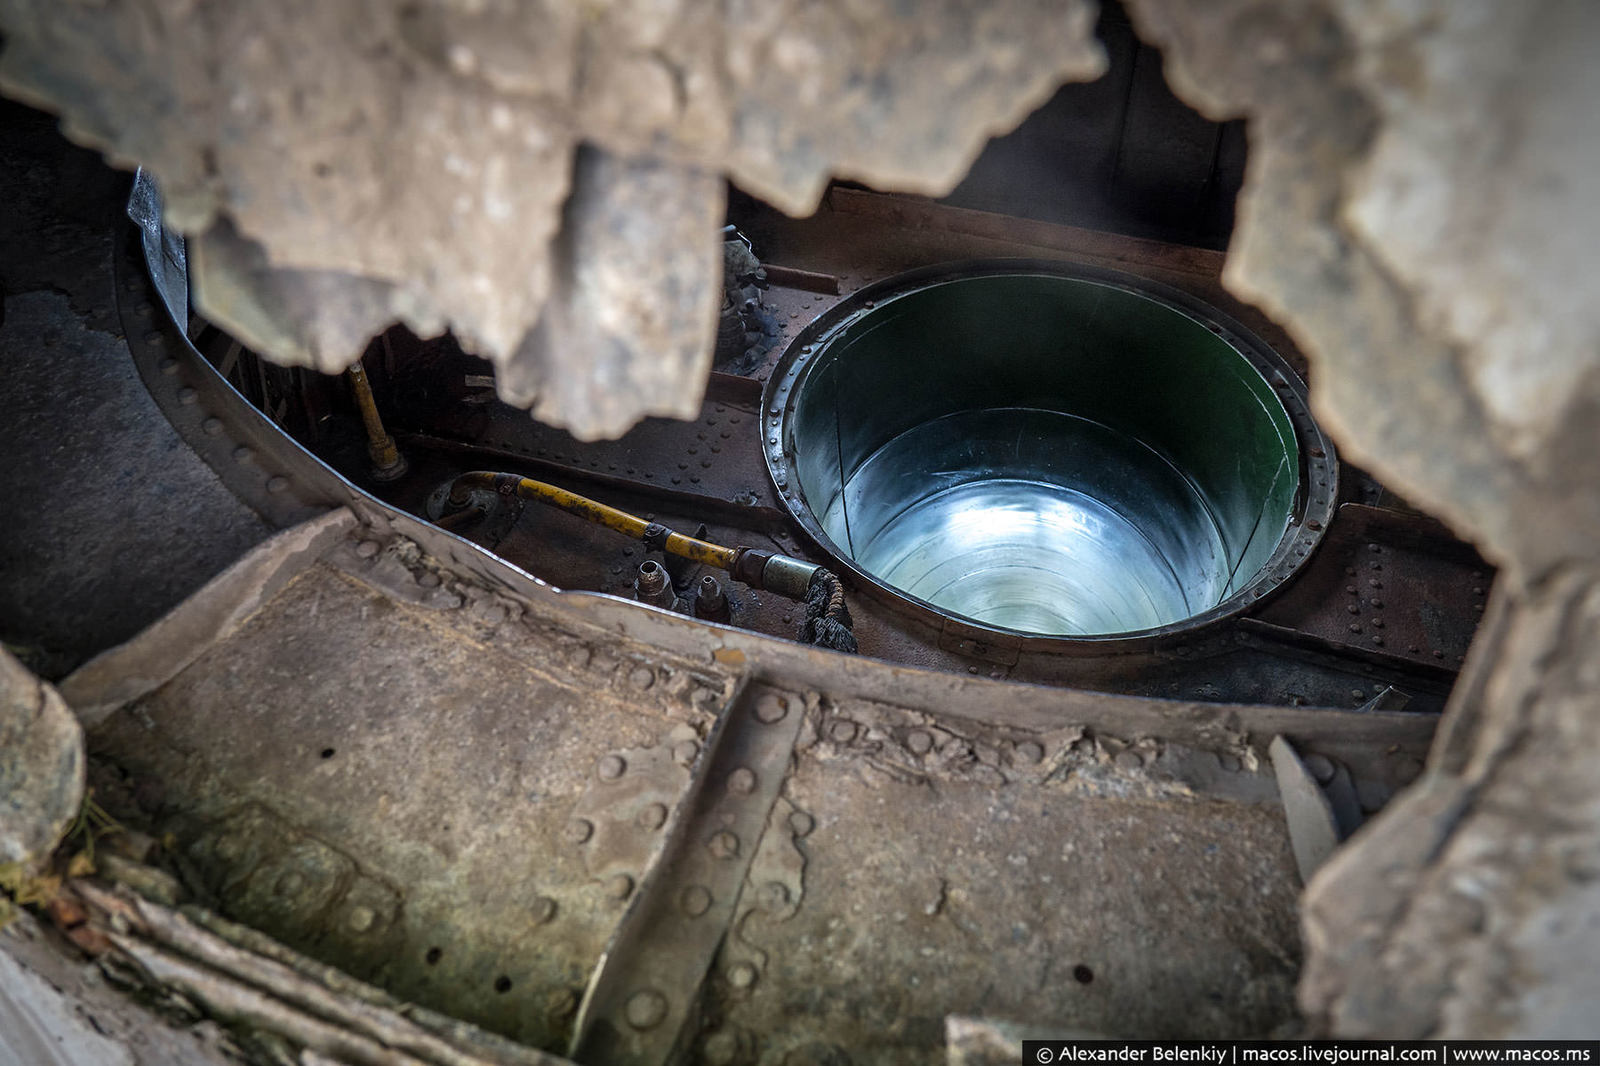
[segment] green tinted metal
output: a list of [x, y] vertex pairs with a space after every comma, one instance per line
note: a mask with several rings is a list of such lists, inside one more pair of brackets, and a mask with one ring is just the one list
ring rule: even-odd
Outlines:
[[785, 453], [798, 479], [799, 502], [840, 554], [886, 584], [956, 616], [1029, 634], [1088, 635], [1157, 629], [1209, 610], [1249, 583], [1276, 552], [1292, 519], [1302, 467], [1294, 424], [1260, 368], [1207, 323], [1157, 299], [1103, 282], [1048, 274], [1000, 273], [957, 277], [893, 295], [827, 334], [797, 373], [785, 420]]

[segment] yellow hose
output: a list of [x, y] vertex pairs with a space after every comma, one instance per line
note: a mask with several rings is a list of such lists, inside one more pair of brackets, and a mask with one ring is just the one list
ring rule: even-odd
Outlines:
[[[653, 524], [633, 515], [545, 482], [521, 477], [515, 479], [513, 490], [518, 497], [545, 503], [639, 540], [650, 541], [646, 534]], [[739, 549], [728, 548], [666, 530], [666, 536], [659, 546], [666, 552], [696, 562], [731, 571]], [[452, 503], [465, 504], [467, 490], [475, 486], [505, 492], [501, 486], [511, 486], [513, 476], [485, 471], [475, 471], [459, 477], [452, 486]]]

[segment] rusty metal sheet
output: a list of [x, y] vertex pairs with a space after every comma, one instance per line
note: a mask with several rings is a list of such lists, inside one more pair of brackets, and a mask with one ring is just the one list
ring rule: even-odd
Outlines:
[[1310, 568], [1257, 615], [1266, 623], [1314, 637], [1334, 647], [1453, 675], [1462, 662], [1482, 615], [1494, 574], [1491, 569], [1469, 546], [1454, 540], [1438, 522], [1418, 515], [1358, 504], [1342, 504]]

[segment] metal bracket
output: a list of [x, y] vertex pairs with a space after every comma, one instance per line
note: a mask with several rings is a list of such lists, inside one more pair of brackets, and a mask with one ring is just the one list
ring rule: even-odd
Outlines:
[[693, 1016], [701, 985], [736, 915], [742, 889], [780, 791], [807, 708], [801, 697], [762, 685], [747, 684], [736, 690], [711, 732], [671, 825], [662, 855], [645, 877], [593, 974], [579, 1013], [569, 1054], [579, 1062], [625, 1066], [660, 1066], [672, 1058]]
[[651, 522], [646, 528], [640, 539], [649, 551], [665, 551], [666, 540], [671, 534], [671, 530], [663, 524]]

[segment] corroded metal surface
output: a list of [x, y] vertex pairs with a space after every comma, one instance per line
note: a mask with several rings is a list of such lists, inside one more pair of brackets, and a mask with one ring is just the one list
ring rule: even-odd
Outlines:
[[[985, 1012], [1104, 1031], [1257, 1033], [1289, 1020], [1296, 958], [1293, 864], [1263, 746], [1276, 733], [1356, 768], [1370, 794], [1382, 796], [1413, 775], [1430, 731], [1412, 716], [1129, 700], [891, 668], [601, 597], [554, 592], [465, 543], [403, 515], [370, 507], [317, 557], [305, 556], [243, 624], [225, 632], [95, 729], [91, 746], [124, 816], [175, 836], [179, 871], [200, 900], [401, 997], [538, 1046], [562, 1051], [573, 1036], [582, 991], [591, 984], [591, 1052], [644, 1033], [642, 1062], [681, 1047], [721, 1063], [816, 1052], [823, 1044], [882, 1061], [919, 1060], [941, 1045], [945, 1014]], [[796, 738], [796, 756], [747, 746], [769, 731]], [[722, 711], [735, 680], [755, 678], [747, 698]], [[1181, 1028], [1157, 1002], [1185, 1004]]]

